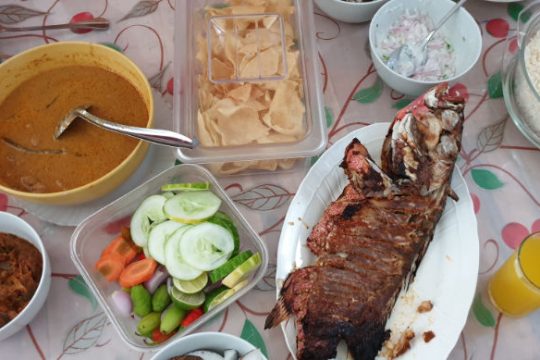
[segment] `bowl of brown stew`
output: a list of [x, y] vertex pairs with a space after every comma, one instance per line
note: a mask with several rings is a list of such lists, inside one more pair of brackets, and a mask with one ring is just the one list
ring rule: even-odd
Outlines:
[[19, 217], [6, 212], [0, 212], [0, 341], [9, 337], [25, 327], [36, 315], [40, 310], [45, 302], [49, 291], [51, 280], [51, 266], [45, 248], [38, 234], [29, 224]]
[[144, 159], [148, 145], [135, 139], [101, 129], [78, 118], [58, 140], [54, 136], [54, 131], [59, 121], [72, 109], [79, 106], [90, 105], [89, 111], [102, 118], [132, 126], [151, 127], [153, 122], [153, 101], [151, 89], [145, 76], [133, 62], [120, 52], [102, 45], [83, 42], [63, 42], [36, 47], [16, 55], [0, 65], [0, 190], [22, 199], [37, 203], [62, 205], [83, 203], [105, 195], [126, 180]]

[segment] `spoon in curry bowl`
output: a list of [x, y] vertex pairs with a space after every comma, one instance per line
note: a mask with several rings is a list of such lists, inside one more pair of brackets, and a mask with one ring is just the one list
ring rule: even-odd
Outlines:
[[192, 149], [198, 145], [198, 141], [178, 133], [172, 131], [161, 129], [155, 129], [130, 126], [117, 123], [100, 118], [92, 114], [87, 109], [91, 106], [81, 106], [73, 109], [59, 122], [55, 130], [54, 136], [57, 140], [76, 118], [80, 118], [92, 124], [107, 130], [129, 136], [152, 143], [174, 147], [178, 147]]

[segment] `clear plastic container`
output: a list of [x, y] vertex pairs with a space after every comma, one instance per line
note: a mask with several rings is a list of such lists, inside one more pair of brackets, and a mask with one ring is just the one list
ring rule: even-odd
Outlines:
[[178, 165], [161, 173], [95, 213], [83, 221], [75, 230], [71, 239], [71, 257], [77, 268], [97, 299], [124, 342], [137, 351], [158, 350], [171, 340], [155, 346], [146, 344], [141, 336], [135, 334], [136, 327], [138, 320], [119, 314], [114, 305], [111, 298], [112, 293], [120, 288], [116, 282], [107, 282], [95, 269], [95, 265], [103, 250], [118, 233], [111, 224], [115, 224], [127, 221], [139, 205], [143, 199], [153, 194], [160, 193], [160, 188], [163, 184], [183, 182], [210, 182], [212, 191], [223, 200], [220, 209], [231, 217], [237, 227], [240, 237], [240, 250], [249, 250], [260, 253], [262, 258], [262, 264], [253, 275], [248, 285], [228, 299], [204, 315], [183, 331], [176, 334], [171, 339], [177, 338], [189, 334], [216, 315], [249, 291], [261, 280], [265, 273], [268, 265], [268, 253], [265, 245], [215, 179], [206, 169], [196, 165]]
[[[315, 37], [312, 1], [285, 0], [275, 3], [281, 8], [289, 1], [294, 10], [293, 14], [284, 16], [278, 12], [258, 12], [256, 6], [250, 7], [248, 1], [239, 6], [230, 4], [232, 0], [186, 0], [178, 3], [176, 7], [175, 38], [175, 58], [174, 127], [176, 131], [201, 140], [198, 124], [198, 112], [205, 107], [199, 102], [200, 76], [212, 86], [240, 85], [247, 84], [277, 86], [298, 69], [300, 99], [305, 109], [303, 116], [303, 133], [292, 140], [276, 140], [281, 142], [262, 143], [258, 140], [245, 144], [221, 144], [217, 146], [199, 145], [195, 150], [179, 149], [176, 154], [182, 162], [203, 164], [260, 160], [303, 158], [318, 155], [326, 148], [327, 140], [320, 74]], [[215, 49], [228, 44], [232, 47], [235, 55], [230, 57], [233, 75], [225, 76], [217, 71], [222, 64], [213, 59]], [[259, 29], [273, 33], [273, 50], [279, 57], [275, 71], [267, 71], [263, 64], [272, 60], [265, 51], [263, 33]], [[233, 61], [238, 56], [244, 56], [244, 60], [248, 58], [239, 48], [246, 44], [250, 36], [257, 45], [252, 48], [257, 60], [252, 63], [251, 72], [247, 70], [249, 62]], [[227, 16], [209, 14], [208, 9], [214, 8], [221, 9], [230, 6], [244, 7], [230, 11], [235, 14]], [[283, 61], [288, 51], [298, 51], [298, 64], [292, 67]], [[261, 119], [268, 110], [257, 110], [263, 124], [269, 124]], [[253, 22], [247, 28], [243, 24], [249, 21]], [[234, 24], [222, 31], [226, 24]], [[207, 47], [202, 53], [200, 47]]]
[[[526, 60], [535, 57], [529, 55], [529, 45], [538, 49], [538, 38], [540, 34], [540, 0], [529, 4], [520, 13], [516, 29], [507, 37], [503, 55], [503, 91], [506, 108], [515, 125], [531, 143], [540, 148], [540, 89], [534, 79], [538, 79], [537, 69]], [[517, 39], [517, 49], [511, 43]]]

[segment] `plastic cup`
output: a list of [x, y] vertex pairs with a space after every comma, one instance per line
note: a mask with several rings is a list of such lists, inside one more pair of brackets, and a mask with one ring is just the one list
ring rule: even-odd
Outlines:
[[488, 288], [490, 299], [494, 306], [502, 313], [509, 316], [517, 317], [524, 316], [540, 308], [540, 231], [530, 235], [524, 239], [520, 246], [506, 261], [490, 280]]

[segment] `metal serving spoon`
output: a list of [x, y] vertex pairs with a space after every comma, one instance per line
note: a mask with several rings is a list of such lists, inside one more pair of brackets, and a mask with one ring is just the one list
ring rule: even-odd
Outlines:
[[106, 30], [110, 28], [110, 23], [108, 19], [102, 18], [93, 18], [95, 19], [82, 21], [75, 23], [70, 23], [47, 25], [32, 26], [22, 27], [8, 27], [0, 25], [0, 32], [15, 32], [30, 31], [45, 30], [60, 29], [83, 30], [87, 29], [100, 30]]
[[55, 130], [54, 136], [57, 140], [76, 118], [80, 118], [92, 124], [107, 130], [133, 137], [138, 139], [157, 144], [175, 147], [179, 147], [192, 149], [198, 145], [198, 141], [187, 137], [181, 134], [172, 131], [161, 129], [155, 129], [129, 126], [102, 119], [94, 115], [87, 111], [90, 106], [82, 106], [73, 109], [59, 122]]
[[453, 14], [459, 10], [467, 0], [461, 0], [452, 7], [452, 8], [439, 22], [434, 28], [419, 45], [413, 44], [405, 44], [392, 52], [387, 63], [388, 67], [394, 71], [404, 76], [409, 77], [413, 76], [416, 72], [417, 68], [425, 63], [427, 59], [426, 49], [427, 45], [431, 40], [436, 32], [445, 24], [447, 20], [451, 18]]

